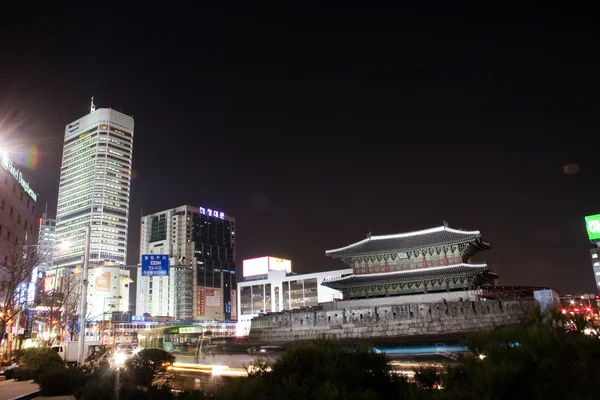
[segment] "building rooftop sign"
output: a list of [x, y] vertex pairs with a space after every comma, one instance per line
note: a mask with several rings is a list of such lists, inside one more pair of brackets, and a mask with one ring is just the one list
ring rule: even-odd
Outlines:
[[23, 179], [21, 171], [14, 167], [11, 160], [7, 154], [3, 154], [2, 159], [2, 165], [6, 170], [10, 172], [23, 188], [25, 192], [29, 194], [34, 201], [37, 201], [37, 195], [30, 186], [28, 182]]
[[203, 206], [199, 207], [199, 213], [203, 215], [213, 216], [213, 217], [221, 219], [225, 219], [225, 215], [224, 212], [222, 212], [208, 208], [202, 207]]
[[590, 241], [596, 241], [600, 239], [600, 214], [595, 214], [597, 215], [585, 216], [587, 234]]

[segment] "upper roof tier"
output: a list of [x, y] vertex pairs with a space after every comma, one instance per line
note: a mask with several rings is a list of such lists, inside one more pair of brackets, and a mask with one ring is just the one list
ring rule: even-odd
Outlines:
[[405, 252], [441, 245], [451, 245], [453, 244], [478, 241], [481, 236], [480, 231], [467, 231], [452, 229], [445, 225], [443, 226], [418, 231], [399, 234], [372, 236], [360, 241], [341, 248], [326, 251], [326, 255], [333, 258], [340, 258], [345, 259], [353, 257]]

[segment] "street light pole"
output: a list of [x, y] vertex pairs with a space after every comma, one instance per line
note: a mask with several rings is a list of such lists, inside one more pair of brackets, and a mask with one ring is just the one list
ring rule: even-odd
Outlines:
[[81, 299], [79, 321], [79, 331], [78, 354], [78, 364], [82, 365], [84, 361], [85, 349], [85, 327], [87, 308], [87, 298], [88, 276], [89, 261], [91, 241], [91, 224], [86, 226], [85, 235], [85, 243], [83, 263], [81, 282], [82, 286], [81, 291]]

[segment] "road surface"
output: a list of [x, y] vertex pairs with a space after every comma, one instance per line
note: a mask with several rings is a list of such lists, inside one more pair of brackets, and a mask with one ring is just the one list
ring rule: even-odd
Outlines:
[[9, 380], [0, 382], [0, 400], [8, 400], [23, 395], [28, 394], [32, 392], [39, 391], [39, 386], [32, 381], [20, 381]]

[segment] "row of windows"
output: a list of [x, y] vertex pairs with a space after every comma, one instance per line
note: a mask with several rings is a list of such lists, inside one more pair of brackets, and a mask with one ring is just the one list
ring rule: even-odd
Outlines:
[[[20, 187], [14, 179], [10, 179], [12, 180], [12, 192], [27, 209], [29, 211], [33, 214], [35, 213], [35, 201], [32, 200], [29, 195], [24, 192], [24, 190], [20, 189], [20, 194], [18, 187]], [[4, 177], [4, 184], [9, 187], [10, 182], [8, 177]]]
[[32, 232], [32, 225], [24, 218], [22, 218], [21, 212], [15, 210], [13, 207], [6, 203], [6, 200], [2, 199], [0, 206], [0, 210], [8, 213], [8, 214], [18, 225], [23, 227], [27, 231]]

